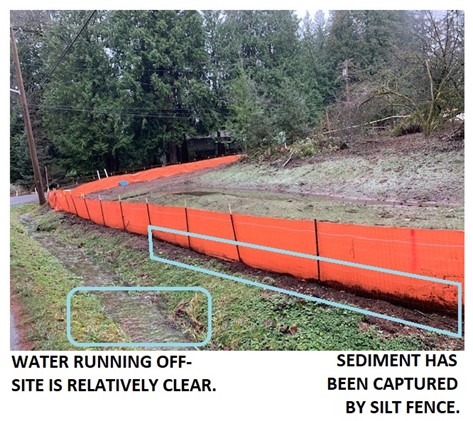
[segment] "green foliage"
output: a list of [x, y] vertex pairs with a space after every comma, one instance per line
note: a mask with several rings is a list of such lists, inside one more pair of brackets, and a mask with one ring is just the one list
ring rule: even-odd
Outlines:
[[[314, 85], [306, 84], [307, 75], [301, 72], [302, 52], [298, 31], [298, 21], [293, 12], [287, 11], [236, 11], [227, 13], [227, 19], [223, 22], [224, 32], [233, 50], [228, 56], [230, 73], [228, 100], [232, 114], [229, 120], [229, 126], [240, 141], [244, 139], [248, 148], [278, 145], [278, 139], [282, 134], [289, 143], [304, 134], [308, 126], [313, 105], [312, 96], [318, 94], [312, 89]], [[321, 101], [314, 100], [319, 106]]]
[[[341, 127], [360, 126], [367, 122], [397, 115], [407, 115], [418, 124], [426, 136], [444, 126], [454, 109], [458, 114], [464, 110], [464, 19], [462, 11], [417, 12], [395, 11], [337, 11], [332, 14], [332, 31], [329, 37], [329, 47], [334, 66], [343, 67], [349, 72], [340, 78], [340, 98], [336, 107], [343, 110], [343, 117], [346, 121]], [[342, 94], [342, 84], [346, 90]]]
[[[52, 77], [45, 90], [45, 96], [43, 105], [44, 121], [47, 132], [55, 145], [63, 162], [63, 166], [66, 171], [74, 170], [79, 174], [89, 173], [95, 169], [107, 168], [111, 171], [117, 169], [121, 153], [130, 143], [130, 136], [126, 129], [129, 118], [118, 110], [126, 104], [120, 96], [118, 87], [115, 82], [116, 72], [110, 65], [108, 56], [100, 39], [100, 32], [103, 22], [98, 18], [94, 24], [87, 28], [74, 46], [74, 52], [68, 55]], [[86, 12], [60, 13], [47, 39], [48, 57], [54, 61], [64, 47], [64, 33], [74, 33], [83, 22]]]
[[[75, 171], [77, 177], [94, 174], [97, 169], [113, 170], [178, 161], [178, 152], [185, 135], [207, 134], [215, 130], [230, 130], [247, 152], [277, 147], [282, 137], [288, 145], [306, 137], [311, 129], [339, 129], [354, 126], [363, 127], [365, 123], [395, 115], [411, 115], [427, 134], [464, 109], [464, 15], [457, 11], [421, 12], [399, 11], [333, 11], [328, 18], [322, 10], [300, 21], [294, 12], [277, 10], [198, 11], [98, 11], [49, 78], [45, 79], [88, 15], [88, 11], [12, 11], [12, 23], [21, 28], [16, 33], [26, 89], [31, 98], [30, 108], [41, 164], [49, 167], [50, 179], [56, 182]], [[11, 179], [28, 185], [32, 177], [24, 147], [21, 112], [14, 97], [11, 104]]]
[[346, 143], [340, 138], [324, 136], [324, 135], [313, 134], [309, 137], [299, 139], [292, 144], [289, 149], [292, 157], [297, 158], [305, 158], [318, 155], [322, 152], [329, 151], [333, 151], [347, 148]]
[[229, 127], [232, 132], [241, 146], [245, 151], [250, 150], [258, 146], [262, 139], [267, 138], [270, 134], [271, 127], [265, 117], [262, 100], [258, 95], [256, 91], [256, 84], [248, 76], [245, 71], [241, 67], [239, 76], [232, 81], [230, 85], [230, 90], [229, 109], [233, 112], [233, 117], [229, 123]]
[[349, 11], [332, 11], [330, 17], [331, 22], [327, 43], [328, 57], [334, 69], [341, 75], [341, 64], [348, 59], [350, 67], [349, 71], [352, 80], [358, 80], [377, 73], [389, 60], [392, 52], [390, 47], [398, 43], [400, 38], [405, 37], [405, 25], [408, 18], [408, 12], [379, 10]]
[[29, 155], [27, 141], [24, 132], [23, 120], [19, 117], [21, 114], [18, 106], [12, 106], [10, 113], [10, 182], [15, 183], [21, 186], [26, 187], [30, 186], [34, 184], [33, 177], [33, 172]]
[[[41, 121], [41, 117], [37, 106], [42, 100], [41, 93], [38, 93], [38, 81], [45, 76], [45, 66], [41, 52], [44, 47], [42, 34], [46, 31], [50, 21], [50, 16], [45, 11], [33, 10], [17, 10], [11, 12], [11, 23], [15, 30], [15, 35], [22, 72], [25, 91], [29, 99], [29, 111], [39, 159], [44, 165], [50, 165], [52, 152], [50, 141], [45, 136]], [[23, 117], [23, 113], [17, 93], [10, 93], [10, 180], [14, 183], [29, 188], [34, 185], [32, 168], [27, 145]], [[18, 88], [15, 69], [13, 65], [13, 57], [10, 59], [10, 88]]]

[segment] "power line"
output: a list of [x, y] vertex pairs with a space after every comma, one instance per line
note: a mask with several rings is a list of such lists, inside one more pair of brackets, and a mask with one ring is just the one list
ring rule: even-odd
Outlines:
[[[191, 73], [198, 73], [204, 71], [202, 68], [195, 69], [191, 69], [172, 67], [154, 67], [150, 68], [155, 72], [168, 72]], [[73, 66], [68, 66], [68, 71], [75, 72], [79, 70], [97, 70], [97, 66], [78, 65]], [[33, 67], [38, 65], [31, 63], [26, 63], [21, 66], [28, 66]], [[203, 64], [196, 63], [192, 63], [192, 65], [196, 65], [205, 67], [209, 64], [201, 63]], [[111, 64], [109, 68], [111, 70], [115, 68]], [[115, 65], [117, 67], [123, 67], [125, 66]]]
[[[54, 72], [66, 55], [70, 50], [81, 34], [85, 29], [90, 21], [97, 11], [95, 10], [90, 13], [90, 14], [70, 43], [66, 47], [61, 54], [51, 70], [39, 83], [41, 90], [41, 86], [51, 77]], [[39, 92], [35, 92], [32, 96], [37, 94]]]
[[[186, 119], [196, 117], [196, 114], [200, 112], [198, 111], [183, 109], [164, 109], [132, 108], [125, 109], [121, 108], [80, 108], [67, 105], [61, 105], [51, 106], [40, 104], [30, 104], [30, 108], [52, 110], [91, 113], [125, 115], [137, 117], [173, 118], [177, 118]], [[230, 112], [226, 110], [211, 110], [211, 112], [215, 112], [221, 115], [230, 115]]]
[[34, 107], [38, 109], [47, 109], [61, 111], [81, 112], [86, 113], [109, 114], [122, 115], [126, 116], [139, 117], [166, 118], [177, 119], [187, 119], [192, 118], [192, 115], [174, 115], [169, 113], [165, 114], [164, 113], [156, 114], [137, 112], [124, 112], [120, 110], [114, 109], [101, 109], [79, 108], [72, 107], [66, 106], [51, 106], [35, 105]]
[[179, 108], [172, 109], [170, 108], [153, 108], [131, 107], [126, 108], [122, 107], [118, 108], [104, 107], [95, 107], [91, 108], [83, 107], [80, 108], [65, 104], [53, 105], [40, 104], [30, 103], [30, 106], [34, 106], [40, 108], [50, 108], [52, 109], [59, 108], [75, 110], [100, 111], [108, 112], [109, 111], [123, 111], [124, 109], [130, 112], [138, 112], [142, 111], [147, 112], [155, 112], [180, 113], [184, 113], [191, 114], [194, 110]]

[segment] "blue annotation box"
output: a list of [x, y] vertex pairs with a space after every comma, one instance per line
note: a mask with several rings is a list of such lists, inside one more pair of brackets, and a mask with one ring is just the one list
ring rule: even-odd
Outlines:
[[[66, 303], [66, 331], [69, 342], [76, 347], [164, 347], [168, 348], [181, 347], [199, 347], [204, 346], [210, 341], [212, 334], [212, 297], [207, 289], [200, 287], [166, 287], [162, 286], [150, 287], [129, 287], [107, 286], [101, 287], [78, 287], [74, 288], [68, 293]], [[156, 342], [146, 343], [130, 343], [126, 342], [120, 343], [114, 343], [104, 342], [106, 343], [93, 342], [87, 343], [75, 341], [71, 333], [71, 301], [74, 294], [78, 292], [98, 292], [108, 291], [138, 291], [177, 292], [199, 292], [206, 295], [208, 304], [207, 309], [208, 320], [207, 327], [207, 337], [201, 342], [197, 342], [183, 343], [179, 342], [175, 343], [168, 342], [160, 343]]]
[[[250, 243], [226, 239], [157, 226], [149, 225], [148, 230], [149, 255], [151, 260], [210, 275], [257, 287], [323, 304], [363, 314], [422, 329], [456, 338], [462, 338], [462, 284], [458, 282], [389, 269], [330, 258], [259, 245]], [[430, 326], [355, 307], [332, 301], [265, 284], [203, 268], [156, 256], [153, 249], [152, 236], [152, 231], [158, 231], [228, 244], [287, 255], [315, 260], [378, 272], [399, 276], [408, 277], [425, 281], [450, 285], [457, 287], [458, 301], [458, 307], [457, 332], [440, 329]]]

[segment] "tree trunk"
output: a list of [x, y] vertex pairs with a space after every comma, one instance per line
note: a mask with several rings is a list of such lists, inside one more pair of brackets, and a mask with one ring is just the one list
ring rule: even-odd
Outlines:
[[168, 145], [169, 157], [169, 163], [172, 164], [177, 164], [178, 160], [177, 159], [177, 150], [176, 145], [174, 142], [170, 142]]

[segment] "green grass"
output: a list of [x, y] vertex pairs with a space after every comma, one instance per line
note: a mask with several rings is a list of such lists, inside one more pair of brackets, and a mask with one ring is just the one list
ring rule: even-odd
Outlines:
[[[145, 239], [118, 231], [100, 232], [92, 227], [86, 230], [83, 225], [67, 224], [59, 213], [49, 213], [39, 219], [40, 224], [55, 228], [54, 233], [79, 246], [108, 269], [121, 274], [127, 285], [152, 286], [202, 286], [211, 293], [213, 300], [213, 337], [207, 349], [256, 350], [415, 350], [424, 348], [422, 340], [414, 336], [385, 337], [373, 328], [366, 331], [358, 328], [365, 317], [355, 313], [329, 307], [210, 276], [151, 261], [145, 246], [137, 250], [136, 243]], [[206, 323], [205, 303], [195, 301], [200, 300], [191, 295], [184, 301], [176, 294], [167, 294], [166, 303], [171, 313], [180, 307], [185, 309], [184, 316], [175, 318], [194, 338], [200, 339], [206, 334], [198, 328]], [[184, 249], [180, 258], [185, 262], [228, 273], [228, 269], [216, 260], [195, 260], [187, 256]], [[169, 258], [158, 246], [155, 252]]]
[[[12, 291], [22, 310], [23, 316], [20, 322], [25, 333], [24, 341], [30, 342], [35, 350], [56, 350], [77, 349], [70, 344], [66, 336], [66, 296], [71, 289], [82, 284], [81, 279], [76, 275], [68, 271], [59, 260], [44, 248], [28, 234], [24, 226], [19, 219], [20, 215], [35, 209], [35, 205], [24, 205], [11, 208], [10, 253], [11, 283]], [[81, 343], [90, 340], [90, 331], [97, 332], [101, 339], [112, 342], [128, 341], [127, 337], [117, 325], [106, 316], [100, 302], [95, 295], [83, 294], [74, 300], [77, 311], [73, 313], [72, 322], [72, 333], [74, 338]]]

